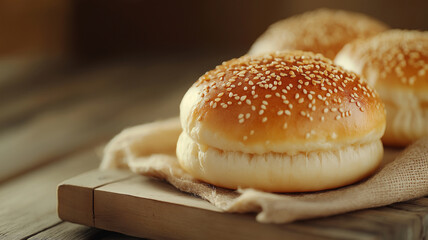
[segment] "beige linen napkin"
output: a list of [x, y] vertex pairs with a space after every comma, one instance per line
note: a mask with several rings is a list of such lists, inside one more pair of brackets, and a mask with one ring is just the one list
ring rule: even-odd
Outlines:
[[164, 179], [182, 191], [198, 195], [226, 212], [257, 212], [257, 221], [267, 223], [285, 223], [297, 220], [328, 216], [361, 209], [383, 206], [397, 202], [404, 201], [428, 195], [428, 138], [422, 139], [410, 146], [398, 155], [395, 160], [385, 164], [377, 173], [368, 179], [359, 183], [338, 189], [312, 193], [290, 194], [267, 193], [253, 189], [241, 189], [235, 191], [217, 187], [202, 182], [195, 179], [181, 168], [175, 156], [176, 143], [181, 130], [179, 118], [174, 118], [130, 128], [125, 130], [113, 139], [106, 147], [101, 168], [128, 168], [137, 173], [147, 176]]

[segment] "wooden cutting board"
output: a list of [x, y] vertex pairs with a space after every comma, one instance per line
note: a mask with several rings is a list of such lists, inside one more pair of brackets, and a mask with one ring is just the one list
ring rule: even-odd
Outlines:
[[428, 231], [428, 197], [403, 203], [394, 204], [387, 207], [364, 210], [331, 217], [297, 222], [290, 224], [262, 224], [255, 221], [255, 214], [239, 214], [223, 213], [218, 209], [202, 199], [179, 191], [167, 183], [128, 172], [116, 170], [112, 171], [104, 171], [94, 170], [68, 180], [58, 186], [58, 216], [63, 220], [138, 237], [158, 239], [310, 239], [426, 239]]

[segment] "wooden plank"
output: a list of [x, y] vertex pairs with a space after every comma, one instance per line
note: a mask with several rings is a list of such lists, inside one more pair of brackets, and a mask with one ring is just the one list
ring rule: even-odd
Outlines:
[[28, 240], [54, 239], [70, 240], [75, 239], [84, 239], [88, 240], [93, 239], [100, 239], [106, 233], [101, 230], [80, 225], [69, 223], [62, 222], [57, 225], [42, 231], [29, 237]]
[[168, 92], [173, 91], [181, 86], [186, 88], [202, 74], [212, 63], [216, 58], [212, 56], [206, 56], [199, 58], [192, 58], [186, 61], [180, 60], [171, 61], [172, 56], [168, 58], [151, 58], [149, 62], [145, 59], [139, 61], [119, 62], [109, 62], [87, 67], [74, 67], [64, 64], [64, 66], [52, 63], [50, 68], [34, 70], [22, 77], [13, 79], [11, 86], [0, 86], [0, 129], [7, 124], [15, 124], [41, 112], [56, 108], [62, 105], [68, 105], [71, 101], [82, 102], [95, 96], [108, 95], [114, 92], [121, 92], [124, 98], [133, 93], [141, 96]]
[[[209, 236], [208, 239], [257, 239], [262, 238], [281, 239], [285, 236], [292, 239], [298, 238], [305, 239], [376, 239], [376, 234], [347, 229], [341, 229], [336, 226], [334, 231], [330, 230], [326, 231], [324, 226], [297, 223], [284, 225], [270, 224], [261, 224], [256, 222], [253, 214], [233, 214], [223, 213], [218, 209], [207, 202], [179, 191], [167, 183], [141, 176], [115, 182], [95, 189], [93, 199], [94, 203], [95, 227], [108, 230], [115, 231], [135, 236], [159, 239], [171, 238], [176, 239], [197, 239], [203, 236]], [[83, 186], [79, 183], [77, 187], [90, 189], [94, 186]], [[91, 181], [85, 179], [82, 183]]]
[[[47, 82], [42, 84], [26, 84], [33, 85], [30, 89], [27, 85], [5, 94], [1, 98], [0, 107], [2, 110], [0, 113], [0, 128], [18, 124], [25, 121], [38, 113], [58, 108], [60, 105], [65, 107], [72, 102], [81, 102], [95, 96], [107, 95], [121, 87], [120, 82], [114, 80], [118, 74], [113, 71], [106, 71], [98, 76], [93, 76], [89, 73], [84, 74], [68, 73], [68, 75], [63, 74], [53, 73], [49, 76], [45, 76]], [[7, 95], [13, 94], [11, 97]]]
[[313, 239], [311, 237], [291, 231], [274, 224], [261, 224], [256, 222], [253, 214], [233, 214], [223, 213], [207, 202], [184, 193], [178, 191], [168, 184], [141, 176], [139, 177], [106, 185], [94, 190], [94, 203], [95, 227], [124, 233], [133, 236], [157, 239], [206, 239], [282, 239], [286, 237], [290, 238]]
[[384, 231], [382, 231], [384, 239], [398, 239], [396, 240], [405, 239], [421, 239], [422, 233], [423, 224], [420, 220], [418, 216], [413, 212], [396, 211], [396, 210], [385, 207], [381, 208], [371, 209], [360, 211], [353, 213], [349, 214], [349, 216], [362, 220], [376, 226], [380, 228], [384, 228]]
[[75, 224], [67, 222], [61, 222], [61, 223], [34, 235], [27, 239], [31, 240], [50, 239], [73, 240], [77, 239], [94, 240], [136, 240], [141, 238], [136, 238], [113, 232], [103, 231], [99, 229], [87, 227], [82, 225]]
[[0, 185], [0, 220], [0, 237], [6, 239], [21, 239], [34, 234], [57, 224], [60, 222], [56, 212], [56, 186], [61, 182], [68, 178], [97, 167], [100, 162], [93, 149], [74, 155], [63, 161], [57, 162], [34, 171], [6, 183]]
[[[0, 130], [0, 155], [4, 157], [0, 159], [0, 182], [5, 181], [33, 168], [62, 157], [77, 149], [96, 144], [109, 139], [126, 127], [171, 116], [178, 115], [178, 106], [182, 96], [188, 87], [204, 71], [199, 68], [205, 65], [206, 60], [167, 61], [159, 59], [146, 66], [140, 63], [112, 65], [116, 70], [105, 71], [106, 65], [93, 72], [68, 77], [64, 76], [57, 81], [77, 82], [76, 87], [72, 84], [53, 84], [48, 82], [45, 87], [37, 87], [37, 93], [26, 99], [24, 92], [20, 92], [24, 100], [16, 99], [18, 105], [14, 105], [15, 100], [11, 98], [7, 102], [14, 106], [9, 109], [22, 109], [8, 115], [13, 124]], [[25, 106], [38, 98], [45, 99], [40, 106], [36, 104], [26, 108]], [[107, 79], [108, 84], [103, 87], [102, 79]], [[51, 106], [44, 106], [58, 100], [60, 102]], [[25, 121], [12, 121], [22, 117]], [[52, 97], [44, 97], [53, 91]], [[85, 81], [89, 89], [85, 88]], [[118, 81], [125, 77], [127, 79]]]
[[[62, 219], [66, 219], [71, 222], [77, 222], [89, 226], [94, 226], [93, 205], [93, 189], [97, 187], [133, 176], [129, 171], [106, 171], [102, 172], [95, 170], [77, 176], [66, 181], [60, 184], [57, 191], [58, 195], [58, 216]], [[86, 187], [79, 187], [84, 186]]]
[[[141, 176], [137, 176], [129, 179], [122, 180], [99, 187], [94, 189], [94, 207], [95, 227], [112, 231], [116, 231], [134, 236], [161, 239], [196, 239], [206, 235], [213, 239], [252, 239], [261, 238], [278, 239], [286, 236], [289, 238], [318, 239], [420, 239], [425, 237], [428, 217], [428, 208], [425, 198], [397, 204], [406, 210], [387, 207], [358, 211], [336, 216], [280, 225], [272, 224], [262, 224], [255, 222], [254, 214], [235, 214], [223, 213], [218, 209], [207, 202], [179, 191], [167, 183]], [[79, 187], [85, 187], [80, 184]]]
[[[0, 155], [4, 157], [0, 159], [1, 166], [0, 171], [0, 182], [30, 168], [56, 159], [74, 150], [83, 146], [96, 144], [102, 141], [106, 141], [125, 127], [136, 124], [178, 114], [178, 105], [180, 96], [172, 94], [175, 98], [164, 98], [160, 95], [152, 99], [152, 105], [142, 104], [148, 100], [140, 100], [133, 98], [125, 98], [121, 95], [118, 95], [89, 100], [84, 103], [48, 113], [37, 118], [25, 125], [11, 128], [0, 134]], [[35, 142], [35, 136], [44, 136], [39, 138]], [[21, 149], [25, 145], [25, 151]]]
[[403, 212], [411, 212], [415, 214], [419, 219], [421, 222], [422, 226], [423, 226], [421, 230], [420, 239], [428, 239], [428, 198], [424, 197], [426, 198], [422, 198], [402, 203], [398, 203], [390, 205], [389, 207], [390, 207]]

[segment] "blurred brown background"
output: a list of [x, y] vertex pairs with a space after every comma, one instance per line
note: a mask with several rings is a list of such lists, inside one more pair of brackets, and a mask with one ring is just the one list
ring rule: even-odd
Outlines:
[[126, 0], [38, 0], [34, 1], [18, 0], [0, 0], [0, 56], [21, 55], [41, 55], [70, 56], [87, 59], [146, 54], [163, 54], [173, 52], [229, 52], [240, 55], [244, 54], [249, 48], [252, 42], [272, 23], [285, 17], [322, 7], [350, 10], [365, 13], [381, 20], [395, 28], [402, 28], [428, 30], [428, 2], [411, 0], [405, 1], [371, 0], [351, 1], [329, 0], [324, 1], [312, 0], [302, 1], [298, 0], [280, 1], [231, 0], [205, 1], [190, 0], [184, 1]]

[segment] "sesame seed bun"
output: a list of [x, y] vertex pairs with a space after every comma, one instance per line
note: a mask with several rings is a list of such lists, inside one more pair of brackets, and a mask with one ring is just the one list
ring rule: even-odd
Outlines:
[[252, 55], [281, 50], [296, 50], [311, 51], [316, 53], [320, 53], [332, 60], [344, 45], [358, 38], [366, 38], [377, 34], [389, 28], [384, 23], [362, 14], [339, 10], [319, 9], [282, 20], [271, 25], [266, 32], [261, 35], [252, 46], [249, 52]]
[[383, 140], [385, 144], [395, 146], [405, 146], [423, 136], [428, 136], [428, 85], [428, 32], [424, 32], [404, 30], [390, 30], [369, 39], [356, 41], [346, 45], [340, 53], [336, 56], [335, 62], [340, 65], [363, 76], [378, 92], [385, 104], [387, 112], [387, 127]]
[[[229, 188], [252, 187], [268, 191], [282, 192], [299, 191], [314, 191], [337, 187], [354, 182], [366, 176], [375, 169], [381, 159], [383, 152], [380, 140], [385, 128], [385, 116], [383, 106], [376, 92], [356, 75], [336, 66], [320, 54], [316, 55], [308, 52], [292, 51], [294, 52], [279, 52], [256, 56], [246, 56], [228, 61], [203, 75], [186, 93], [180, 105], [180, 117], [183, 130], [177, 145], [177, 156], [182, 167], [197, 178], [216, 185]], [[268, 177], [276, 171], [276, 176]], [[305, 173], [301, 177], [296, 173]], [[309, 180], [302, 182], [303, 177]], [[326, 179], [316, 181], [320, 177]]]

